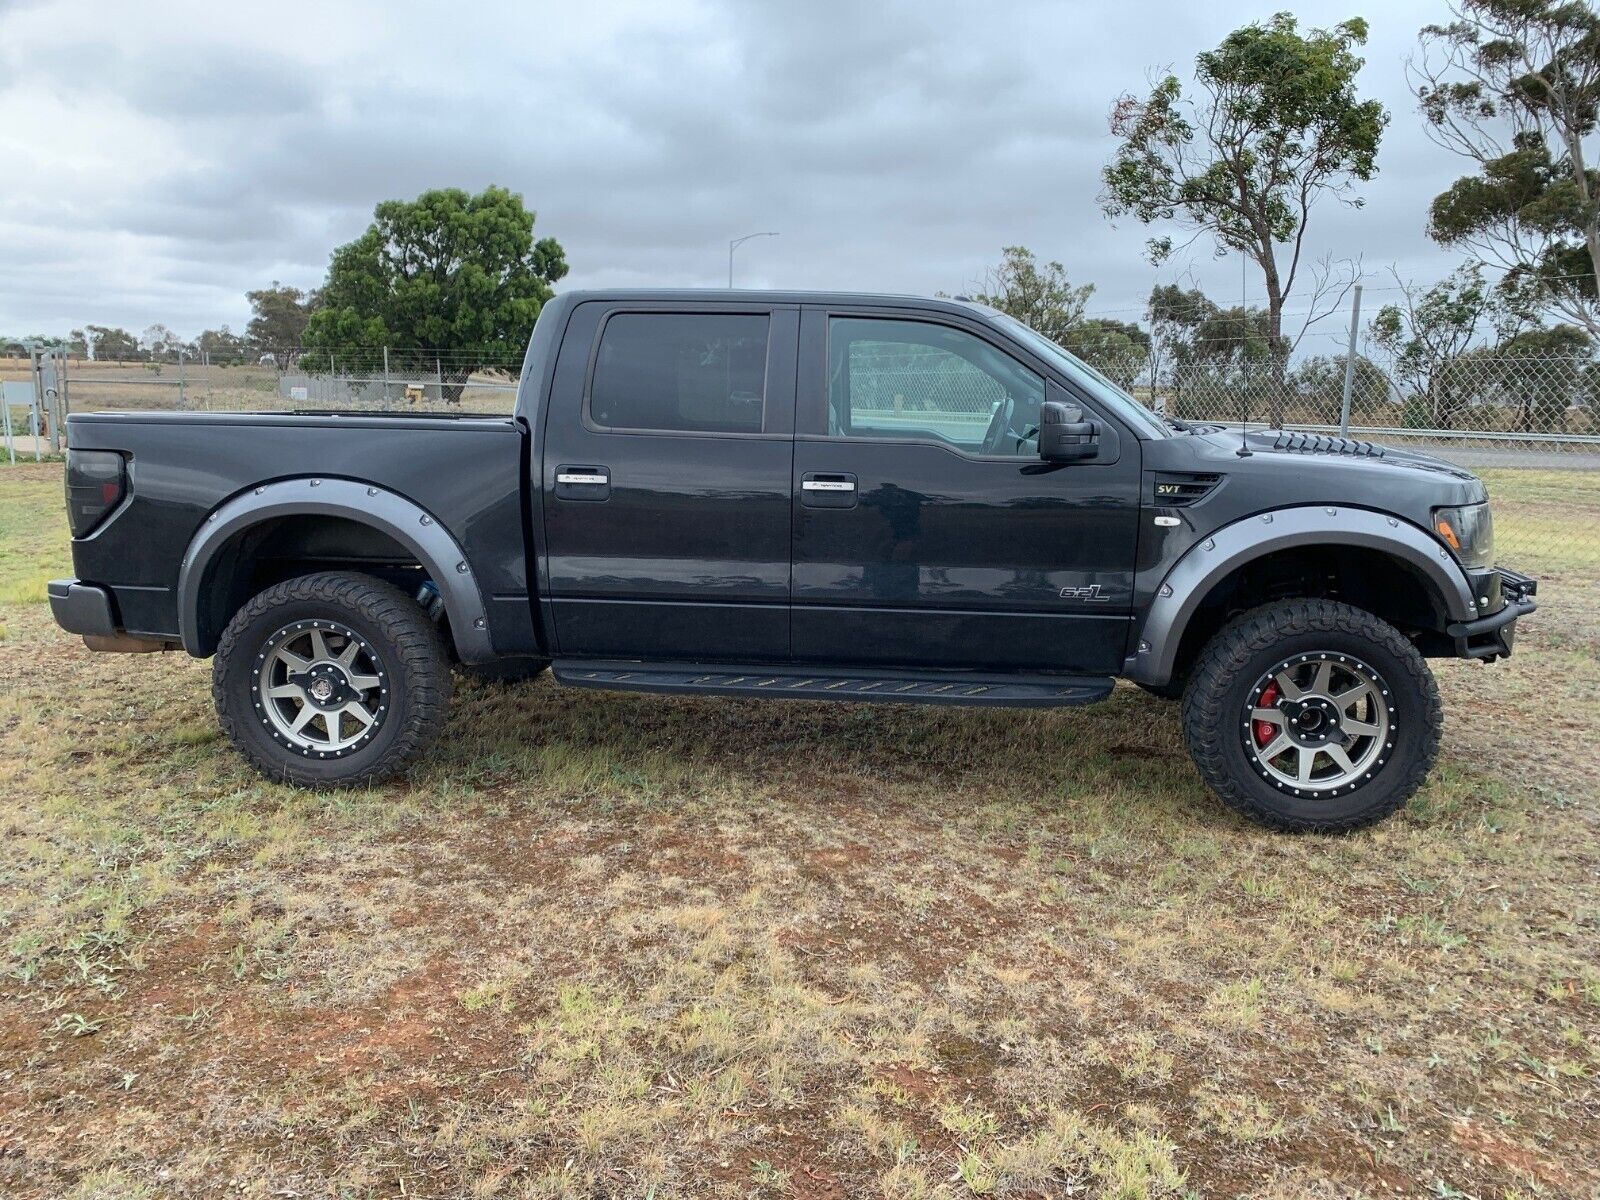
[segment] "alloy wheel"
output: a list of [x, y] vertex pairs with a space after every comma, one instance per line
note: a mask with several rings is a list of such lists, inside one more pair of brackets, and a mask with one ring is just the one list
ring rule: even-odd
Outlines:
[[274, 740], [309, 758], [330, 759], [344, 757], [367, 745], [383, 724], [389, 709], [389, 685], [384, 665], [371, 644], [350, 627], [334, 620], [302, 620], [282, 627], [268, 638], [254, 665], [254, 706], [260, 719]]
[[1328, 652], [1295, 655], [1266, 672], [1249, 692], [1243, 715], [1241, 735], [1254, 770], [1279, 790], [1299, 796], [1336, 796], [1369, 781], [1383, 765], [1393, 748], [1396, 714], [1390, 687], [1372, 667], [1353, 656]]

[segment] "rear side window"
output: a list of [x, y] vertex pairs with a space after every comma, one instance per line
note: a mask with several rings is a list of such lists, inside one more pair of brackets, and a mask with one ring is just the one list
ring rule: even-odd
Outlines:
[[763, 315], [723, 314], [620, 313], [611, 317], [604, 326], [590, 386], [589, 416], [593, 425], [619, 430], [713, 433], [761, 433], [764, 427], [765, 387], [769, 318]]

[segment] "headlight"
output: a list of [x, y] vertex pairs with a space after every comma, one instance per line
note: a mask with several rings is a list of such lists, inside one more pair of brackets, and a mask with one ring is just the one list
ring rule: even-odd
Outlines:
[[1488, 567], [1494, 565], [1494, 540], [1492, 516], [1488, 502], [1465, 506], [1434, 509], [1434, 527], [1437, 534], [1453, 552], [1463, 567], [1476, 568]]

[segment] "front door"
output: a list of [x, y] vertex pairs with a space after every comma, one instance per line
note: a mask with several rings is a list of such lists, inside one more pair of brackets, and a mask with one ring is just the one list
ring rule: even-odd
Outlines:
[[540, 450], [547, 579], [543, 581], [561, 656], [741, 662], [784, 659], [789, 656], [790, 491], [797, 308], [778, 305], [642, 305], [599, 301], [577, 306], [561, 345]]
[[1116, 673], [1122, 666], [1131, 619], [1140, 461], [1139, 441], [1076, 391], [1061, 391], [1108, 431], [1107, 448], [1096, 461], [1048, 465], [1037, 456], [1037, 423], [1046, 388], [1063, 389], [1067, 381], [1048, 382], [1048, 367], [977, 319], [896, 316], [893, 310], [806, 309], [802, 326], [799, 412], [794, 461], [794, 565], [792, 635], [796, 658], [827, 663]]

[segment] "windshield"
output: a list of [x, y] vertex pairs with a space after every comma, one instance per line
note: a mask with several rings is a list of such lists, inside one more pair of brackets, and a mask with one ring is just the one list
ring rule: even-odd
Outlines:
[[1096, 401], [1103, 404], [1143, 434], [1150, 437], [1168, 437], [1170, 433], [1160, 420], [1147, 408], [1097, 370], [1016, 319], [1001, 313], [994, 313], [993, 318], [1004, 325], [1006, 329], [1035, 352], [1057, 367]]

